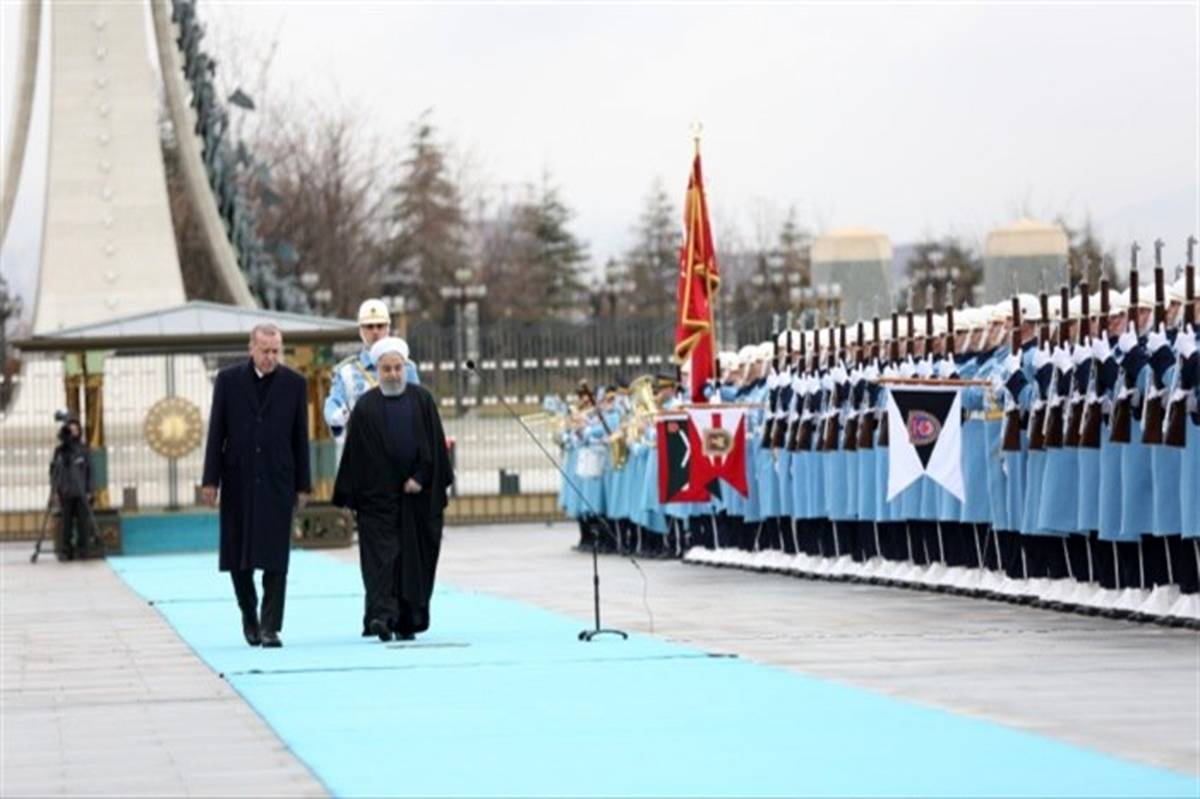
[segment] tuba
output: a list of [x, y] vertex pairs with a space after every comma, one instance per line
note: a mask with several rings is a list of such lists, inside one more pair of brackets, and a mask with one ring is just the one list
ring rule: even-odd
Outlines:
[[610, 456], [614, 469], [622, 469], [627, 461], [630, 448], [641, 439], [646, 425], [658, 411], [654, 393], [654, 379], [652, 375], [641, 375], [629, 385], [630, 410], [629, 414], [622, 424], [621, 429], [614, 433], [610, 441]]

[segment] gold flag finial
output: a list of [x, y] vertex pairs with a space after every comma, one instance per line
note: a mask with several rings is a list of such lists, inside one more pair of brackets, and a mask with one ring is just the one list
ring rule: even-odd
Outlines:
[[697, 119], [692, 121], [691, 128], [693, 138], [695, 146], [696, 154], [699, 154], [699, 150], [700, 140], [703, 129], [703, 124]]

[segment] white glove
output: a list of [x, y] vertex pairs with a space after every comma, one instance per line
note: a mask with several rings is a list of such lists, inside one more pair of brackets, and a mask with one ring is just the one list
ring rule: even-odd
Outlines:
[[933, 366], [931, 362], [928, 358], [923, 358], [915, 367], [916, 376], [923, 378], [930, 378], [933, 374]]
[[1147, 339], [1147, 350], [1152, 354], [1156, 353], [1161, 348], [1169, 346], [1169, 342], [1165, 333], [1161, 327], [1149, 332]]
[[882, 376], [886, 378], [892, 378], [897, 377], [899, 373], [894, 365], [889, 364], [883, 369]]
[[820, 387], [827, 391], [831, 391], [834, 386], [834, 382], [830, 374], [827, 374], [820, 379]]
[[899, 366], [899, 375], [904, 378], [912, 378], [916, 373], [916, 368], [911, 360], [906, 360]]
[[1021, 369], [1021, 360], [1018, 354], [1013, 353], [1006, 357], [1003, 367], [1005, 374], [1010, 375], [1014, 374]]
[[1111, 347], [1107, 337], [1104, 333], [1098, 337], [1091, 339], [1091, 350], [1094, 357], [1102, 362], [1107, 360], [1111, 357], [1112, 353]]
[[1072, 359], [1065, 346], [1061, 346], [1056, 347], [1051, 357], [1051, 361], [1060, 374], [1070, 371], [1072, 367]]
[[873, 362], [864, 369], [862, 371], [862, 377], [867, 380], [873, 381], [879, 378], [879, 370], [876, 364]]
[[991, 379], [992, 390], [999, 398], [1005, 390], [1005, 380], [998, 374], [994, 374]]
[[1078, 366], [1092, 358], [1092, 351], [1090, 346], [1086, 344], [1080, 344], [1075, 346], [1071, 356], [1074, 364]]
[[847, 372], [843, 365], [839, 363], [830, 370], [829, 376], [834, 383], [839, 385], [845, 383], [848, 378]]
[[947, 379], [953, 377], [956, 373], [956, 365], [951, 359], [941, 359], [936, 366], [936, 373], [939, 378]]
[[338, 427], [342, 428], [346, 427], [349, 419], [349, 411], [344, 407], [338, 407], [327, 419], [328, 425], [332, 427]]
[[1197, 345], [1194, 331], [1192, 325], [1188, 325], [1176, 336], [1176, 346], [1181, 358], [1188, 359], [1197, 351]]
[[1128, 353], [1137, 346], [1138, 338], [1131, 325], [1119, 338], [1117, 344], [1118, 349], [1123, 353]]
[[1043, 367], [1051, 362], [1051, 357], [1048, 351], [1048, 346], [1046, 347], [1039, 347], [1034, 351], [1033, 358], [1033, 366], [1035, 372], [1040, 371]]

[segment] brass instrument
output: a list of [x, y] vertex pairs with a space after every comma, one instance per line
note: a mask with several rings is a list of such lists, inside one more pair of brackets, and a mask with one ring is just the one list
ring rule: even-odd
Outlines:
[[622, 423], [619, 430], [614, 433], [610, 441], [610, 455], [615, 469], [622, 469], [627, 461], [630, 448], [636, 443], [642, 440], [648, 425], [660, 411], [656, 402], [654, 389], [655, 381], [652, 375], [646, 374], [638, 377], [629, 385], [630, 413]]

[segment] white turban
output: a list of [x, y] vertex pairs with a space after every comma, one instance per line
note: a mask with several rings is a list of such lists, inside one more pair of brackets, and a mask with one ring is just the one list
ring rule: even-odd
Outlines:
[[371, 348], [370, 355], [373, 363], [377, 364], [383, 355], [390, 353], [395, 353], [400, 355], [403, 359], [407, 360], [409, 356], [409, 348], [404, 339], [397, 337], [386, 337], [376, 342]]

